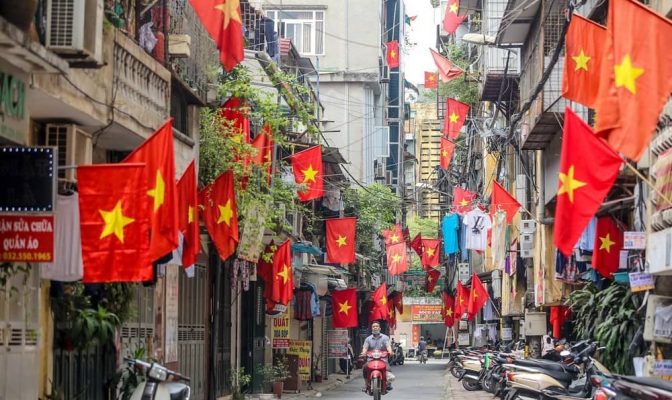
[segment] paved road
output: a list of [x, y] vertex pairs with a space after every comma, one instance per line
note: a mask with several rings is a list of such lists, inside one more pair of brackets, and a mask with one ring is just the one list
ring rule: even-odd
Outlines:
[[[466, 392], [453, 376], [446, 376], [446, 360], [429, 360], [427, 364], [421, 365], [414, 361], [408, 362], [402, 366], [393, 366], [392, 372], [397, 377], [393, 385], [394, 389], [382, 398], [388, 400], [442, 400], [446, 399], [455, 400], [491, 400], [491, 396], [484, 392]], [[364, 384], [361, 375], [361, 370], [356, 370], [357, 378], [322, 393], [322, 399], [329, 400], [347, 400], [357, 399], [366, 400], [372, 398], [361, 391]]]

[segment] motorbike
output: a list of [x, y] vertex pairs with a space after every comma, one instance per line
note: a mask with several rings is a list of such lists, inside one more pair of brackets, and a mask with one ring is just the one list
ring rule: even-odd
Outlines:
[[461, 361], [463, 370], [458, 380], [462, 382], [463, 388], [468, 391], [482, 390], [481, 382], [484, 372], [484, 361], [481, 357], [461, 356], [462, 360]]
[[370, 359], [366, 365], [367, 370], [366, 383], [366, 393], [373, 396], [373, 400], [380, 400], [381, 396], [387, 394], [388, 388], [388, 376], [387, 366], [385, 359], [389, 354], [385, 351], [376, 350], [367, 352], [367, 359]]
[[647, 377], [621, 376], [614, 375], [600, 382], [600, 386], [597, 390], [594, 397], [595, 400], [666, 400], [672, 399], [672, 383], [659, 379]]
[[190, 378], [168, 369], [156, 363], [148, 363], [140, 360], [124, 358], [124, 361], [128, 363], [133, 367], [143, 373], [147, 380], [139, 385], [133, 392], [130, 400], [189, 400], [191, 395], [191, 391], [189, 386]]
[[403, 365], [405, 360], [402, 347], [400, 344], [396, 343], [393, 346], [393, 353], [390, 360], [390, 364], [393, 365]]
[[428, 352], [425, 348], [425, 350], [419, 351], [417, 351], [418, 356], [418, 360], [420, 363], [421, 364], [426, 364], [428, 357]]

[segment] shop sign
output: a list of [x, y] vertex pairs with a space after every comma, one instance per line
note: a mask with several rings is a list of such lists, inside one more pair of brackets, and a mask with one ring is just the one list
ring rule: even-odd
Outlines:
[[55, 195], [57, 162], [56, 147], [0, 147], [0, 212], [25, 214], [26, 213], [48, 213], [53, 212]]
[[54, 216], [5, 215], [0, 215], [0, 262], [53, 262], [54, 244]]
[[0, 115], [4, 116], [0, 120], [0, 136], [4, 137], [15, 143], [24, 143], [29, 126], [25, 108], [26, 88], [26, 84], [15, 76], [6, 72], [0, 71]]
[[411, 305], [411, 321], [414, 323], [444, 323], [442, 315], [443, 305], [425, 304], [423, 305]]
[[276, 317], [272, 319], [272, 349], [286, 349], [290, 348], [290, 321], [289, 308], [288, 312], [280, 316]]
[[328, 354], [328, 358], [344, 358], [348, 356], [347, 348], [349, 340], [348, 329], [340, 329], [338, 330], [327, 330]]
[[310, 380], [311, 370], [311, 357], [312, 341], [302, 341], [290, 340], [290, 345], [287, 354], [292, 355], [298, 356], [299, 374], [302, 380], [306, 382]]
[[652, 274], [635, 272], [636, 273], [629, 273], [629, 278], [631, 290], [632, 292], [636, 292], [649, 290], [653, 290], [655, 287], [654, 278]]
[[470, 345], [470, 336], [468, 332], [460, 332], [458, 335], [458, 345], [462, 346], [466, 346]]
[[661, 360], [654, 361], [653, 367], [653, 371], [654, 375], [661, 377], [668, 377], [672, 376], [672, 359], [665, 359]]
[[623, 249], [630, 250], [641, 250], [646, 248], [646, 236], [645, 232], [626, 231], [624, 234], [624, 244]]

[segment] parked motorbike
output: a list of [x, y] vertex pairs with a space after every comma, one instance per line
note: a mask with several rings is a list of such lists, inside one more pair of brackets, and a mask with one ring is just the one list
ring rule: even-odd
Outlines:
[[354, 367], [355, 359], [354, 355], [350, 346], [348, 346], [347, 350], [348, 356], [343, 358], [339, 358], [339, 366], [342, 371], [347, 375], [349, 375], [352, 371]]
[[600, 382], [600, 388], [596, 391], [594, 400], [668, 400], [672, 399], [672, 383], [659, 379], [647, 377], [621, 376], [613, 376]]
[[393, 346], [393, 353], [390, 360], [390, 364], [393, 365], [403, 365], [405, 360], [403, 350], [401, 345], [397, 343], [396, 342]]
[[385, 351], [375, 350], [367, 352], [367, 359], [370, 359], [366, 366], [367, 370], [367, 376], [365, 377], [366, 383], [366, 393], [373, 396], [373, 400], [380, 400], [381, 396], [387, 394], [388, 388], [387, 373], [388, 375], [387, 366], [385, 359], [389, 354]]
[[461, 356], [461, 361], [463, 369], [459, 379], [462, 383], [464, 389], [468, 391], [482, 390], [481, 382], [484, 372], [484, 361], [481, 357]]
[[149, 363], [139, 360], [124, 358], [125, 361], [138, 370], [145, 376], [147, 380], [139, 385], [134, 391], [130, 400], [190, 400], [191, 391], [189, 386], [190, 378], [168, 369], [156, 363]]

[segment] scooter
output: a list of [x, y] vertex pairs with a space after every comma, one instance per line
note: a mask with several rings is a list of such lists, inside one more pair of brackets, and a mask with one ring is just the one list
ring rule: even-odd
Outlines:
[[139, 360], [124, 358], [124, 360], [144, 374], [147, 380], [139, 385], [134, 391], [130, 400], [190, 400], [191, 391], [188, 382], [190, 382], [190, 378], [168, 369], [156, 363], [149, 363]]
[[417, 352], [418, 356], [418, 360], [420, 363], [421, 364], [426, 364], [428, 357], [428, 352], [425, 348], [425, 350], [419, 351]]
[[463, 388], [468, 391], [482, 390], [481, 380], [485, 371], [481, 357], [461, 356], [462, 360], [461, 361], [463, 370], [458, 380], [462, 382]]
[[373, 396], [373, 400], [380, 400], [381, 396], [387, 394], [388, 389], [387, 376], [388, 372], [386, 363], [384, 360], [389, 354], [385, 351], [375, 350], [367, 352], [367, 359], [371, 359], [366, 366], [367, 370], [366, 383], [366, 393]]
[[647, 377], [621, 376], [615, 375], [601, 381], [600, 387], [596, 392], [594, 399], [599, 400], [667, 400], [672, 399], [672, 383], [659, 379]]
[[393, 346], [393, 354], [390, 360], [390, 364], [393, 365], [403, 365], [405, 360], [403, 352], [403, 350], [400, 344], [396, 343]]

